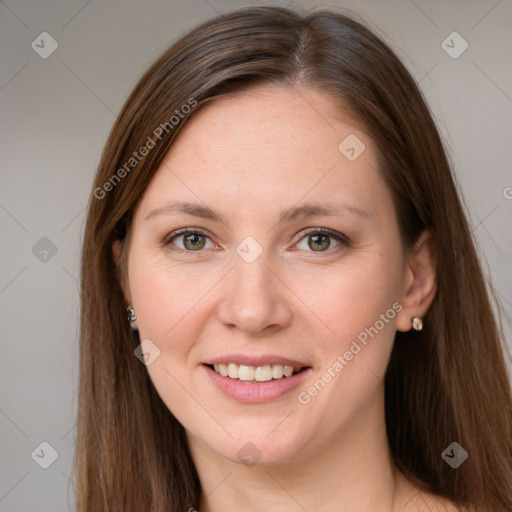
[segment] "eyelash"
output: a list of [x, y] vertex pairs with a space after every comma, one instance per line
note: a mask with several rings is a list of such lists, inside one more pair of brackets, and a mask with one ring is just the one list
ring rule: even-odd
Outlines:
[[[327, 235], [339, 242], [342, 246], [349, 247], [350, 245], [350, 240], [346, 235], [327, 228], [312, 228], [305, 232], [296, 243], [296, 244], [311, 235], [320, 234]], [[197, 234], [205, 237], [211, 240], [208, 234], [203, 231], [204, 230], [193, 228], [185, 228], [174, 232], [167, 236], [163, 242], [164, 246], [172, 245], [172, 242], [181, 236], [189, 234]], [[178, 248], [176, 250], [189, 253], [202, 252], [201, 249], [196, 251]], [[314, 253], [326, 253], [331, 254], [333, 249], [330, 248], [324, 251], [308, 251]]]

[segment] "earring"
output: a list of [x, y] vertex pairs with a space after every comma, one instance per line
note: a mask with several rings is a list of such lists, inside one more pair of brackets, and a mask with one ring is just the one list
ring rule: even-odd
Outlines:
[[131, 305], [127, 308], [126, 309], [127, 317], [130, 324], [136, 321], [137, 319], [135, 312], [132, 306]]
[[413, 329], [417, 331], [421, 331], [423, 328], [423, 321], [422, 317], [418, 316], [416, 316], [412, 318], [412, 325]]

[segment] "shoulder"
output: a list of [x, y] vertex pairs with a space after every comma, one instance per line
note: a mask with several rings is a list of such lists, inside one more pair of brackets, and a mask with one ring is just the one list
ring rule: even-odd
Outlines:
[[446, 497], [435, 494], [417, 485], [408, 479], [403, 474], [398, 473], [396, 481], [397, 487], [396, 487], [398, 498], [395, 504], [400, 512], [482, 512], [474, 508], [474, 506], [466, 506], [460, 505]]
[[472, 507], [470, 508], [464, 507], [456, 504], [447, 498], [436, 495], [423, 491], [418, 491], [416, 495], [412, 499], [400, 512], [476, 512]]
[[408, 482], [407, 490], [402, 496], [403, 501], [399, 512], [476, 512], [474, 510], [462, 507], [457, 505], [449, 499], [429, 492], [423, 489], [417, 487]]

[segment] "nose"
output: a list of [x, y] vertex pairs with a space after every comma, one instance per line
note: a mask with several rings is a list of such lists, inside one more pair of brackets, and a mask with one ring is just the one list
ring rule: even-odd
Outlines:
[[232, 329], [237, 328], [247, 334], [254, 336], [262, 336], [286, 327], [292, 322], [292, 311], [288, 289], [275, 270], [271, 269], [266, 258], [262, 255], [254, 262], [248, 263], [241, 258], [236, 258], [233, 268], [224, 281], [223, 298], [219, 306], [218, 315], [221, 322]]

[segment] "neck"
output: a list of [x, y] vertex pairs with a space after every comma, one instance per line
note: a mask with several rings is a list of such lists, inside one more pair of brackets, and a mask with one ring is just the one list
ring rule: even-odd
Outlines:
[[217, 512], [235, 509], [245, 509], [257, 512], [300, 510], [314, 510], [318, 512], [377, 510], [385, 512], [399, 509], [398, 504], [407, 502], [405, 497], [407, 486], [404, 479], [393, 467], [386, 434], [384, 411], [383, 389], [379, 389], [369, 404], [334, 436], [324, 439], [315, 439], [299, 454], [293, 456], [285, 463], [278, 465], [256, 465], [249, 467], [225, 458], [210, 449], [201, 441], [189, 434], [189, 444], [202, 487], [200, 512]]

